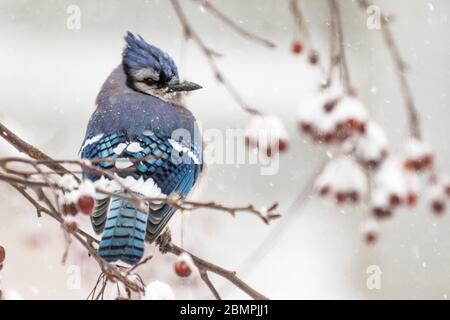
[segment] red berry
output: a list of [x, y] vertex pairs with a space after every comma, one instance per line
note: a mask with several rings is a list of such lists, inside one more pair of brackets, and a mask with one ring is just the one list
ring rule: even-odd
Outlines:
[[394, 194], [391, 194], [389, 198], [389, 202], [392, 207], [395, 207], [400, 205], [401, 203], [401, 199], [398, 195]]
[[192, 273], [192, 271], [188, 264], [184, 261], [177, 261], [174, 266], [175, 273], [180, 277], [189, 277]]
[[310, 124], [303, 122], [301, 122], [300, 125], [300, 129], [305, 133], [311, 133], [312, 131], [312, 126]]
[[3, 264], [4, 261], [6, 256], [4, 247], [0, 245], [0, 265]]
[[266, 148], [266, 154], [268, 157], [272, 157], [273, 155], [277, 153], [281, 153], [286, 151], [288, 146], [288, 142], [284, 140], [279, 140], [277, 145], [273, 146], [276, 148], [274, 150], [271, 145]]
[[376, 217], [380, 219], [384, 219], [392, 216], [392, 211], [387, 208], [377, 207], [373, 209], [373, 212]]
[[294, 40], [291, 46], [291, 49], [294, 54], [301, 54], [303, 51], [303, 47], [302, 43], [298, 40]]
[[315, 65], [318, 64], [319, 60], [319, 56], [317, 52], [316, 51], [312, 51], [309, 56], [309, 60], [311, 64]]
[[380, 161], [379, 160], [375, 160], [371, 159], [373, 160], [369, 160], [365, 162], [365, 165], [370, 169], [377, 169], [379, 167], [380, 163]]
[[71, 215], [73, 216], [77, 214], [78, 212], [78, 211], [75, 204], [71, 203], [66, 203], [64, 204], [63, 205], [63, 213], [66, 215]]
[[427, 155], [423, 157], [420, 162], [421, 162], [421, 165], [422, 169], [428, 169], [432, 167], [433, 159], [431, 155]]
[[78, 223], [74, 220], [69, 219], [71, 220], [66, 220], [63, 222], [63, 226], [66, 231], [70, 233], [74, 233], [78, 231]]
[[351, 118], [352, 119], [348, 119], [346, 124], [349, 128], [357, 131], [362, 134], [366, 133], [365, 132], [365, 125], [359, 121], [355, 119]]
[[438, 200], [434, 200], [431, 204], [431, 208], [435, 215], [440, 215], [444, 212], [445, 208], [445, 204], [442, 201]]
[[319, 192], [319, 193], [321, 196], [325, 196], [329, 193], [330, 189], [330, 187], [329, 186], [325, 186], [321, 188]]
[[417, 171], [418, 169], [416, 163], [412, 160], [407, 160], [404, 162], [404, 166], [405, 170], [410, 171]]
[[338, 192], [337, 194], [336, 192], [336, 199], [337, 203], [341, 205], [342, 204], [344, 203], [347, 197], [347, 195], [346, 194], [342, 192]]
[[417, 202], [417, 195], [413, 193], [410, 193], [407, 195], [406, 202], [409, 207], [415, 206]]
[[278, 143], [279, 150], [280, 152], [284, 152], [287, 151], [288, 146], [288, 142], [284, 140], [279, 140], [279, 145]]
[[82, 196], [78, 199], [77, 206], [80, 212], [86, 215], [90, 215], [94, 212], [95, 206], [95, 199], [91, 196], [90, 196], [84, 195], [86, 196]]
[[321, 140], [326, 143], [327, 143], [327, 144], [332, 142], [334, 138], [334, 135], [330, 133], [326, 133], [328, 134], [323, 135]]
[[338, 102], [338, 99], [334, 99], [325, 103], [324, 108], [325, 112], [329, 113], [329, 112], [333, 111], [333, 110], [336, 106]]
[[351, 201], [355, 203], [359, 201], [359, 195], [357, 191], [352, 191], [347, 194], [347, 198], [351, 200]]
[[378, 234], [376, 232], [372, 231], [369, 231], [364, 234], [364, 239], [366, 243], [370, 245], [375, 243], [376, 242], [378, 238]]
[[248, 149], [252, 149], [256, 147], [256, 145], [252, 139], [249, 138], [251, 137], [246, 136], [245, 139], [245, 144]]

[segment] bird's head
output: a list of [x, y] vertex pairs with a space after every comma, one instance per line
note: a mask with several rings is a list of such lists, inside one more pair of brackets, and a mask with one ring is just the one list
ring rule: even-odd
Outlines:
[[130, 31], [125, 37], [126, 45], [123, 52], [123, 61], [124, 69], [127, 75], [130, 85], [137, 90], [143, 93], [159, 96], [163, 98], [172, 94], [200, 89], [200, 85], [187, 81], [180, 82], [177, 68], [174, 61], [169, 55], [158, 48], [147, 43], [141, 36], [132, 34]]

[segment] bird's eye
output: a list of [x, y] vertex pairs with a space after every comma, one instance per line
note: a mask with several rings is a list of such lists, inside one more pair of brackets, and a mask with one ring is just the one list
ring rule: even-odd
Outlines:
[[149, 78], [145, 78], [141, 81], [149, 85], [151, 85], [155, 83], [155, 81], [151, 78], [147, 77]]

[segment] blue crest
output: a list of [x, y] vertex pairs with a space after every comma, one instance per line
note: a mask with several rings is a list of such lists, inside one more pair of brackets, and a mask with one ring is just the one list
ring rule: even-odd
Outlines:
[[126, 45], [123, 52], [123, 65], [124, 63], [126, 73], [137, 80], [145, 82], [151, 85], [160, 85], [162, 86], [168, 83], [174, 83], [178, 82], [178, 71], [174, 61], [169, 55], [158, 48], [146, 42], [141, 36], [132, 34], [130, 31], [125, 37]]

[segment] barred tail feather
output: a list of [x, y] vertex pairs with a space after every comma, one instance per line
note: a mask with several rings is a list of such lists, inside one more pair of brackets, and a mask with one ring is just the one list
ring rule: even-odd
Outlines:
[[[148, 218], [147, 233], [147, 241], [151, 243], [156, 240], [161, 233], [164, 229], [170, 219], [177, 209], [173, 207], [166, 203], [163, 207], [157, 210], [150, 210]], [[174, 188], [174, 193], [179, 195], [186, 198], [194, 183], [194, 170], [190, 170], [184, 173], [184, 179]]]
[[112, 198], [111, 203], [106, 222], [103, 235], [99, 247], [99, 255], [108, 262], [114, 262], [120, 260], [126, 263], [133, 265], [137, 264], [143, 256], [148, 214], [137, 210], [133, 206], [129, 201], [117, 198]]
[[158, 210], [150, 210], [148, 218], [147, 231], [146, 240], [151, 243], [155, 241], [161, 233], [169, 221], [170, 219], [177, 209], [167, 204], [166, 203], [163, 207]]

